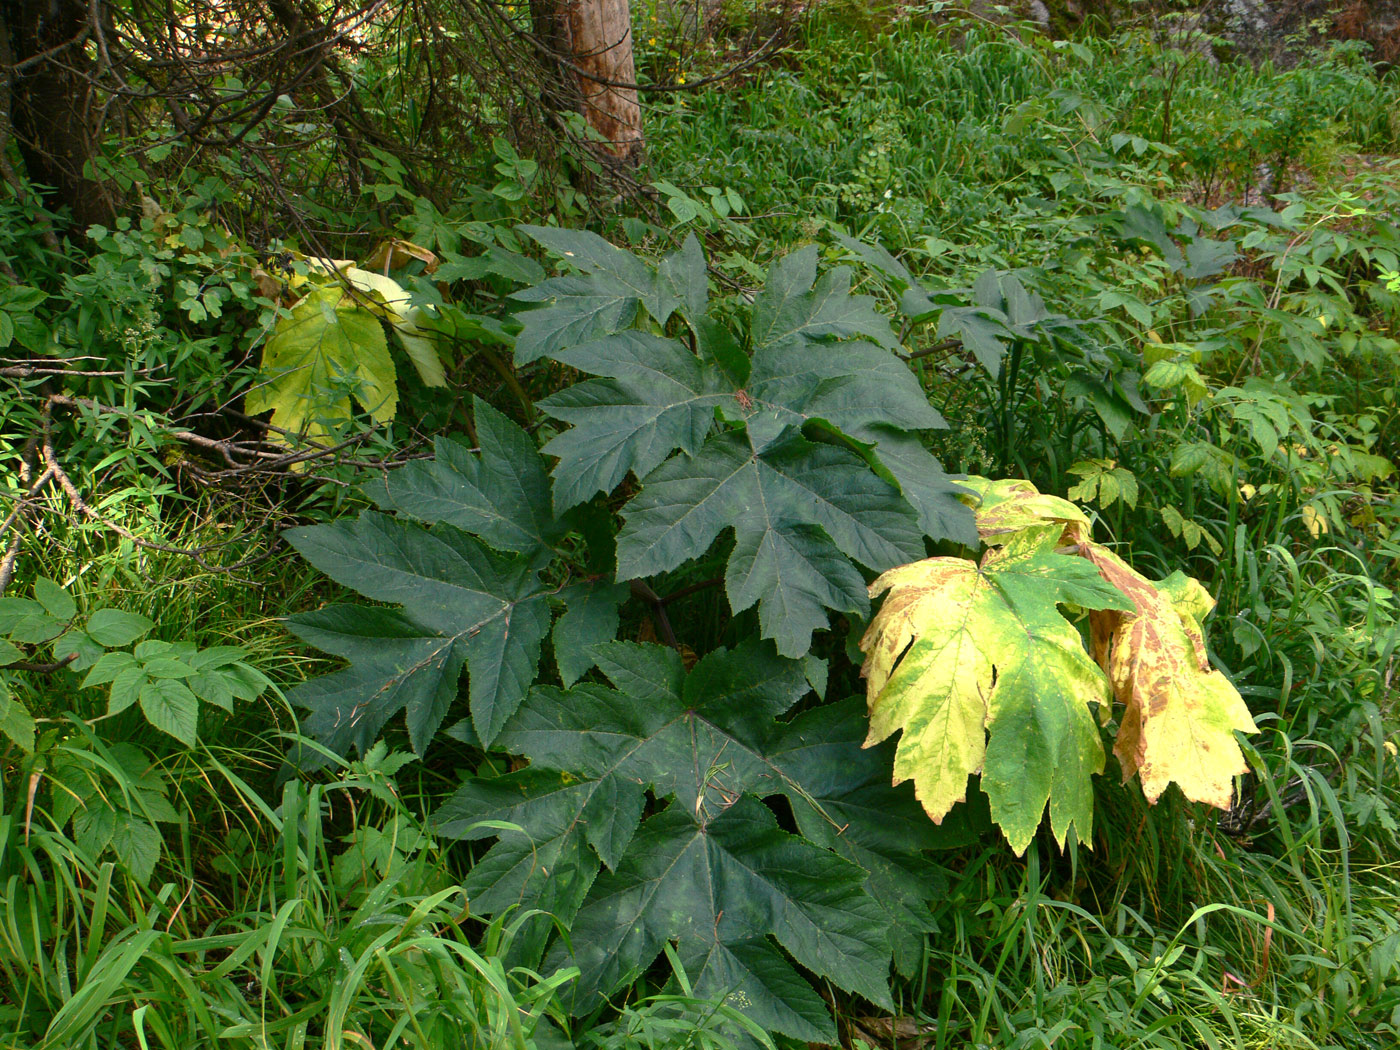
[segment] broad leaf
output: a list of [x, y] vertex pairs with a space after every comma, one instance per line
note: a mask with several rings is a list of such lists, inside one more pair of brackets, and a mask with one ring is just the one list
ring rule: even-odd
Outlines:
[[1209, 665], [1201, 621], [1215, 603], [1197, 581], [1179, 574], [1154, 585], [1107, 548], [1091, 543], [1084, 554], [1132, 602], [1132, 610], [1095, 615], [1096, 651], [1120, 701], [1125, 707], [1114, 748], [1126, 779], [1138, 773], [1145, 797], [1154, 803], [1170, 783], [1176, 783], [1188, 799], [1228, 810], [1233, 799], [1233, 777], [1249, 770], [1234, 733], [1258, 731], [1246, 705], [1230, 681]]
[[23, 703], [14, 696], [7, 681], [0, 677], [0, 732], [27, 754], [32, 752], [35, 744], [35, 724], [32, 716]]
[[437, 438], [433, 459], [415, 461], [389, 474], [385, 488], [376, 494], [382, 508], [396, 510], [428, 523], [445, 522], [472, 533], [499, 550], [530, 553], [558, 542], [565, 530], [550, 510], [549, 480], [535, 444], [524, 431], [479, 398], [473, 397], [473, 415], [480, 448], [477, 454], [451, 439]]
[[603, 340], [595, 340], [558, 351], [551, 356], [572, 367], [605, 378], [580, 383], [539, 402], [542, 409], [574, 426], [545, 446], [544, 453], [559, 457], [555, 486], [555, 504], [562, 509], [579, 504], [599, 492], [611, 492], [630, 472], [642, 478], [678, 449], [695, 453], [713, 426], [716, 408], [725, 400], [725, 388], [681, 342], [642, 332], [622, 332]]
[[1089, 842], [1092, 822], [1091, 774], [1103, 770], [1103, 755], [1090, 705], [1109, 702], [1108, 682], [1085, 651], [1079, 633], [1058, 611], [1060, 602], [1087, 608], [1126, 608], [1127, 602], [1085, 561], [1052, 552], [1060, 530], [1053, 526], [1018, 533], [980, 565], [963, 559], [933, 558], [892, 570], [871, 584], [871, 597], [890, 592], [862, 640], [871, 724], [868, 742], [873, 744], [901, 731], [894, 767], [895, 782], [912, 778], [919, 800], [936, 823], [966, 796], [969, 775], [980, 773], [993, 817], [1018, 855], [1027, 847], [1049, 802], [1052, 830], [1062, 845], [1072, 823], [1081, 841]]
[[[541, 643], [550, 626], [549, 589], [540, 580], [536, 564], [528, 558], [499, 554], [450, 524], [428, 530], [369, 511], [354, 521], [288, 530], [287, 539], [306, 559], [333, 579], [375, 600], [405, 604], [411, 612], [396, 626], [417, 625], [419, 632], [407, 654], [400, 645], [393, 661], [351, 645], [345, 633], [338, 640], [324, 632], [325, 620], [293, 616], [289, 626], [315, 644], [364, 659], [326, 681], [298, 689], [293, 699], [318, 711], [317, 725], [338, 727], [367, 718], [381, 726], [395, 712], [407, 705], [412, 743], [420, 755], [445, 714], [446, 683], [433, 681], [468, 661], [471, 716], [482, 741], [492, 742], [535, 678]], [[355, 615], [342, 617], [356, 631]], [[412, 680], [421, 671], [427, 674], [425, 681]]]
[[887, 319], [874, 310], [873, 300], [849, 294], [849, 270], [835, 270], [817, 279], [815, 246], [776, 261], [751, 313], [751, 358], [724, 324], [693, 314], [704, 305], [704, 267], [698, 244], [688, 244], [657, 269], [591, 235], [529, 229], [533, 236], [595, 278], [611, 274], [614, 294], [626, 293], [659, 326], [677, 307], [686, 312], [695, 344], [639, 327], [619, 315], [585, 340], [566, 332], [586, 303], [564, 298], [537, 313], [552, 335], [527, 338], [529, 354], [541, 353], [593, 377], [542, 400], [541, 407], [570, 426], [543, 449], [559, 460], [554, 472], [555, 507], [563, 511], [636, 478], [642, 490], [623, 511], [626, 524], [618, 539], [619, 580], [666, 571], [700, 555], [729, 528], [735, 532], [725, 580], [732, 610], [758, 606], [760, 629], [786, 655], [801, 655], [832, 610], [862, 614], [867, 605], [858, 565], [877, 572], [923, 553], [923, 535], [976, 543], [971, 512], [915, 432], [946, 426], [905, 364], [890, 351], [898, 345]]
[[[550, 628], [552, 602], [584, 607], [572, 618], [566, 614], [555, 633], [556, 657], [565, 680], [572, 683], [592, 665], [591, 646], [612, 638], [626, 589], [596, 581], [601, 568], [589, 560], [591, 580], [562, 587], [541, 577], [572, 523], [588, 534], [588, 516], [579, 510], [565, 520], [553, 515], [544, 463], [526, 431], [478, 399], [473, 403], [480, 450], [441, 439], [434, 460], [415, 462], [393, 473], [376, 494], [381, 506], [400, 511], [400, 519], [369, 511], [356, 520], [292, 530], [287, 537], [306, 558], [336, 580], [372, 599], [403, 605], [403, 611], [337, 605], [289, 619], [289, 627], [307, 641], [350, 662], [348, 667], [297, 686], [291, 699], [310, 710], [302, 729], [336, 753], [366, 752], [390, 718], [403, 711], [413, 749], [422, 755], [456, 699], [461, 671], [466, 667], [473, 743], [490, 745], [537, 676], [542, 643]], [[611, 535], [604, 560], [611, 571]]]
[[[1053, 831], [1062, 842], [1070, 821], [1087, 842], [1090, 773], [1103, 770], [1097, 730], [1082, 717], [1085, 700], [1104, 701], [1106, 689], [1124, 706], [1114, 749], [1126, 778], [1139, 774], [1145, 796], [1154, 803], [1172, 781], [1192, 800], [1229, 808], [1233, 776], [1248, 770], [1234, 733], [1256, 730], [1238, 690], [1209, 664], [1201, 623], [1214, 602], [1197, 581], [1178, 573], [1154, 584], [1090, 536], [1090, 521], [1076, 505], [1016, 480], [994, 482], [974, 477], [966, 480], [982, 539], [993, 549], [980, 566], [954, 559], [934, 559], [890, 571], [871, 587], [891, 592], [864, 638], [873, 742], [903, 729], [896, 757], [895, 778], [912, 777], [931, 816], [938, 821], [961, 796], [968, 773], [980, 770], [993, 815], [1018, 851], [1028, 843], [1048, 796]], [[1103, 673], [1091, 674], [1079, 634], [1054, 611], [1058, 603], [1089, 610], [1089, 653]], [[1065, 705], [1064, 696], [1077, 694], [1081, 703]]]
[[618, 607], [629, 597], [629, 587], [598, 580], [574, 585], [560, 595], [567, 609], [556, 621], [552, 636], [555, 659], [561, 680], [566, 687], [571, 686], [594, 665], [593, 647], [612, 640], [616, 636], [619, 625]]
[[[861, 750], [857, 708], [822, 708], [787, 725], [774, 720], [808, 690], [801, 666], [756, 643], [704, 657], [688, 675], [677, 652], [659, 647], [614, 642], [594, 650], [611, 688], [587, 683], [568, 690], [536, 688], [498, 739], [501, 747], [531, 759], [530, 767], [503, 776], [470, 780], [436, 814], [441, 833], [474, 838], [500, 836], [468, 878], [474, 904], [487, 915], [517, 904], [549, 908], [569, 926], [574, 954], [556, 943], [549, 965], [570, 959], [582, 969], [578, 990], [591, 1002], [648, 967], [668, 939], [676, 942], [697, 994], [726, 996], [761, 1024], [798, 1038], [831, 1041], [835, 1034], [822, 1002], [782, 956], [779, 947], [807, 969], [878, 1003], [888, 1003], [887, 975], [893, 924], [900, 915], [922, 929], [918, 911], [921, 868], [913, 852], [926, 843], [909, 797], [888, 786], [886, 756]], [[786, 795], [804, 838], [783, 832], [758, 797]], [[670, 804], [643, 822], [647, 793]], [[521, 833], [484, 827], [484, 819], [519, 824]]]
[[109, 648], [126, 646], [133, 643], [148, 634], [155, 626], [152, 620], [139, 614], [111, 609], [99, 609], [89, 616], [85, 628], [88, 635], [99, 644]]
[[809, 245], [786, 256], [774, 263], [763, 289], [755, 299], [751, 334], [755, 348], [799, 346], [816, 339], [864, 336], [891, 350], [899, 348], [888, 320], [875, 309], [873, 297], [849, 295], [851, 271], [843, 266], [829, 271], [817, 279], [818, 247]]
[[527, 364], [569, 346], [630, 327], [637, 317], [641, 302], [630, 290], [605, 277], [564, 276], [550, 279], [536, 286], [515, 292], [512, 297], [522, 301], [548, 304], [542, 308], [526, 311], [516, 316], [522, 326], [515, 342], [515, 359], [518, 364]]
[[846, 450], [792, 436], [760, 451], [736, 431], [714, 435], [694, 458], [676, 457], [648, 476], [644, 490], [624, 508], [625, 525], [618, 537], [618, 575], [625, 579], [666, 571], [705, 551], [725, 529], [734, 528], [736, 543], [726, 571], [726, 590], [736, 612], [757, 602], [764, 636], [774, 638], [782, 654], [797, 657], [808, 651], [812, 631], [826, 625], [826, 607], [863, 614], [868, 604], [852, 560], [878, 571], [922, 554], [922, 536], [915, 514], [899, 493]]
[[184, 683], [173, 678], [150, 678], [140, 687], [139, 700], [143, 712], [151, 725], [175, 737], [188, 746], [194, 746], [197, 734], [198, 700]]
[[352, 294], [340, 285], [315, 288], [280, 321], [263, 349], [260, 381], [247, 392], [245, 410], [254, 416], [271, 410], [273, 426], [319, 441], [329, 438], [334, 428], [351, 420], [351, 397], [378, 423], [394, 419], [397, 403], [396, 374], [379, 316], [357, 304]]

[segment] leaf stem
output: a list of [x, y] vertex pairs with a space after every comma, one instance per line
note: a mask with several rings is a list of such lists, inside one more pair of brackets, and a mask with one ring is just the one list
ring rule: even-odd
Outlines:
[[681, 646], [665, 611], [666, 600], [661, 598], [644, 580], [635, 579], [630, 582], [631, 595], [648, 605], [656, 622], [663, 641], [669, 646], [679, 651]]
[[696, 593], [723, 583], [723, 577], [713, 577], [679, 589], [658, 600], [664, 606]]

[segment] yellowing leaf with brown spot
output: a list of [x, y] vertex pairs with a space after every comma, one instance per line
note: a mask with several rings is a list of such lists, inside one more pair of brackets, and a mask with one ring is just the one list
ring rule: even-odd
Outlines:
[[1209, 665], [1201, 622], [1214, 603], [1198, 582], [1178, 573], [1155, 586], [1105, 547], [1092, 542], [1083, 546], [1083, 555], [1100, 568], [1104, 578], [1129, 597], [1133, 612], [1094, 612], [1091, 618], [1095, 637], [1094, 654], [1109, 676], [1117, 699], [1125, 706], [1114, 748], [1126, 778], [1138, 773], [1146, 799], [1153, 803], [1175, 781], [1187, 798], [1228, 810], [1232, 800], [1234, 776], [1249, 771], [1234, 731], [1252, 733], [1258, 731], [1242, 698], [1230, 681]]
[[1104, 758], [1090, 704], [1107, 704], [1110, 695], [1106, 678], [1085, 651], [1078, 631], [1060, 613], [1058, 605], [1127, 609], [1129, 604], [1085, 560], [1053, 552], [1062, 528], [1054, 522], [1011, 535], [980, 564], [960, 558], [932, 558], [890, 570], [870, 585], [871, 598], [889, 592], [862, 640], [871, 724], [866, 747], [901, 732], [895, 755], [894, 783], [913, 779], [917, 796], [935, 823], [966, 796], [969, 775], [980, 773], [994, 819], [1018, 854], [1026, 849], [1049, 803], [1052, 830], [1062, 846], [1072, 823], [1080, 839], [1088, 844], [1092, 821], [1092, 774], [1102, 770]]

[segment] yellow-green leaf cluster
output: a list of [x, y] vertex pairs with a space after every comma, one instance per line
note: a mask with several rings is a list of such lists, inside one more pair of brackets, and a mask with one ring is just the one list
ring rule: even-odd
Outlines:
[[[943, 556], [888, 570], [869, 587], [872, 598], [887, 595], [861, 642], [870, 716], [868, 747], [900, 732], [893, 781], [913, 780], [919, 800], [936, 823], [966, 796], [969, 775], [979, 774], [995, 820], [1019, 854], [1029, 844], [1048, 804], [1053, 835], [1062, 846], [1072, 824], [1080, 840], [1090, 843], [1092, 808], [1091, 774], [1103, 771], [1103, 751], [1091, 704], [1107, 718], [1112, 700], [1121, 704], [1114, 750], [1126, 780], [1137, 773], [1146, 797], [1154, 803], [1172, 782], [1191, 800], [1228, 809], [1234, 776], [1247, 770], [1235, 733], [1256, 731], [1248, 710], [1234, 686], [1208, 663], [1202, 624], [1214, 603], [1200, 583], [1179, 573], [1154, 584], [1091, 536], [1091, 521], [1074, 503], [1039, 492], [1026, 481], [966, 480], [986, 553], [979, 562]], [[1072, 619], [1086, 613], [1087, 642]]]
[[312, 290], [279, 323], [264, 347], [260, 380], [246, 396], [246, 409], [252, 416], [271, 410], [273, 427], [323, 443], [332, 438], [336, 429], [352, 419], [351, 397], [378, 423], [393, 419], [397, 404], [396, 374], [379, 317], [356, 304], [344, 287], [332, 285]]

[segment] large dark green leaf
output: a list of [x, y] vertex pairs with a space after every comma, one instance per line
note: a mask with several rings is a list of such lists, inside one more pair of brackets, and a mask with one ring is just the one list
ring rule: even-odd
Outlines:
[[832, 610], [862, 614], [869, 607], [858, 565], [877, 571], [924, 555], [923, 535], [976, 543], [971, 514], [953, 483], [914, 433], [946, 426], [906, 364], [890, 351], [898, 345], [889, 324], [868, 297], [851, 296], [849, 270], [833, 270], [818, 279], [815, 246], [776, 261], [752, 311], [750, 357], [728, 327], [712, 317], [694, 317], [704, 304], [705, 271], [698, 244], [690, 242], [656, 269], [591, 235], [532, 229], [528, 232], [577, 268], [627, 291], [660, 324], [678, 307], [691, 323], [684, 339], [637, 327], [550, 346], [547, 356], [593, 377], [543, 399], [541, 408], [570, 426], [543, 449], [559, 459], [553, 473], [555, 507], [562, 511], [617, 488], [630, 475], [642, 488], [623, 512], [626, 524], [618, 539], [618, 578], [624, 580], [671, 570], [701, 555], [728, 529], [735, 535], [726, 573], [727, 596], [734, 612], [757, 606], [761, 631], [786, 655], [801, 656]]
[[864, 871], [834, 854], [778, 829], [773, 813], [756, 799], [741, 797], [711, 817], [698, 819], [676, 804], [648, 820], [619, 870], [596, 881], [572, 925], [573, 954], [558, 946], [545, 968], [571, 961], [582, 970], [577, 991], [587, 997], [603, 994], [638, 975], [669, 940], [676, 940], [696, 995], [724, 998], [765, 1027], [797, 1038], [834, 1043], [836, 1031], [822, 1002], [767, 940], [771, 935], [801, 966], [888, 1008], [888, 944], [879, 906], [863, 891]]
[[849, 295], [851, 271], [843, 266], [827, 272], [818, 281], [816, 273], [818, 250], [817, 245], [809, 245], [784, 257], [773, 264], [764, 287], [754, 301], [751, 335], [755, 348], [801, 345], [812, 340], [864, 336], [893, 351], [899, 345], [888, 319], [878, 312], [871, 297]]
[[377, 494], [380, 505], [429, 523], [445, 522], [472, 533], [501, 550], [529, 553], [554, 545], [565, 531], [552, 512], [548, 476], [535, 444], [524, 431], [479, 398], [473, 397], [473, 416], [480, 447], [478, 455], [452, 439], [438, 438], [433, 459], [415, 461], [389, 474], [384, 490]]
[[[298, 686], [291, 698], [310, 711], [302, 728], [337, 754], [368, 749], [390, 718], [403, 711], [413, 748], [422, 754], [456, 700], [461, 669], [467, 668], [473, 744], [490, 744], [536, 678], [542, 641], [549, 631], [552, 603], [567, 607], [554, 632], [555, 655], [563, 680], [570, 685], [592, 666], [591, 646], [614, 637], [627, 589], [597, 577], [612, 570], [612, 534], [598, 534], [583, 509], [561, 519], [554, 514], [545, 462], [528, 433], [480, 399], [473, 399], [478, 451], [441, 438], [434, 459], [414, 462], [390, 474], [374, 493], [382, 507], [400, 512], [401, 519], [371, 512], [354, 521], [291, 530], [287, 538], [315, 566], [366, 597], [403, 606], [403, 611], [342, 605], [290, 618], [289, 627], [307, 641], [350, 662], [349, 667]], [[556, 554], [571, 526], [587, 534], [589, 578], [565, 587], [543, 583], [540, 573]]]
[[707, 295], [707, 279], [703, 253], [694, 234], [689, 235], [680, 250], [665, 258], [655, 270], [641, 259], [588, 231], [535, 226], [521, 226], [523, 232], [580, 271], [597, 277], [640, 302], [652, 317], [664, 324], [675, 310], [683, 308], [688, 320], [695, 321], [703, 314]]
[[605, 277], [569, 275], [550, 279], [536, 286], [513, 293], [513, 299], [547, 305], [516, 315], [522, 327], [515, 340], [515, 358], [518, 364], [529, 363], [571, 345], [630, 327], [636, 318], [641, 301], [628, 289]]
[[713, 369], [708, 369], [679, 341], [631, 330], [562, 350], [551, 355], [565, 364], [603, 378], [577, 384], [540, 402], [540, 408], [574, 426], [550, 442], [543, 451], [560, 458], [555, 474], [555, 504], [561, 509], [572, 507], [599, 492], [611, 492], [630, 472], [642, 478], [678, 449], [693, 454], [705, 440], [725, 392]]
[[[421, 655], [423, 669], [448, 666], [446, 653], [460, 643], [468, 665], [470, 705], [474, 726], [483, 742], [492, 742], [536, 675], [540, 646], [550, 624], [549, 592], [531, 559], [500, 554], [452, 526], [440, 524], [431, 530], [369, 511], [354, 521], [292, 529], [286, 536], [306, 559], [333, 579], [370, 598], [406, 606], [414, 623], [422, 625], [431, 640]], [[404, 678], [420, 670], [419, 662], [394, 668], [387, 679], [383, 658], [368, 660], [336, 675], [335, 708], [339, 716], [387, 720], [384, 705], [405, 706], [397, 698]], [[441, 719], [441, 689], [431, 690], [437, 700], [428, 709], [414, 743], [421, 750]], [[306, 620], [294, 617], [290, 625], [297, 631]], [[314, 694], [324, 709], [329, 698]]]
[[643, 490], [624, 509], [625, 524], [618, 538], [618, 574], [624, 579], [670, 570], [705, 550], [726, 528], [734, 528], [737, 543], [725, 576], [732, 607], [742, 609], [757, 601], [765, 637], [774, 637], [782, 654], [799, 657], [809, 648], [812, 631], [826, 625], [824, 607], [860, 613], [868, 608], [863, 582], [849, 562], [853, 560], [876, 571], [919, 558], [923, 554], [922, 537], [914, 511], [895, 488], [870, 471], [860, 459], [846, 450], [792, 436], [757, 452], [741, 433], [727, 432], [714, 435], [694, 458], [674, 457], [647, 477]]
[[[616, 642], [595, 649], [597, 663], [612, 685], [583, 684], [569, 691], [535, 688], [499, 738], [500, 746], [531, 759], [530, 767], [500, 777], [467, 781], [436, 815], [442, 834], [498, 840], [468, 877], [475, 907], [486, 915], [517, 904], [550, 908], [570, 926], [573, 956], [562, 941], [556, 944], [549, 964], [571, 961], [582, 968], [579, 990], [588, 1000], [607, 994], [652, 963], [666, 941], [675, 941], [698, 994], [724, 996], [765, 1026], [802, 1039], [831, 1041], [835, 1033], [820, 999], [783, 956], [849, 990], [886, 1005], [891, 939], [901, 946], [901, 964], [912, 965], [913, 943], [927, 926], [926, 899], [937, 883], [914, 853], [936, 837], [908, 790], [889, 787], [889, 749], [863, 750], [864, 719], [858, 701], [816, 711], [785, 724], [775, 720], [809, 689], [801, 668], [758, 642], [706, 656], [688, 675], [673, 649]], [[787, 796], [803, 837], [782, 831], [759, 798]], [[642, 822], [646, 793], [671, 804]], [[521, 833], [485, 826], [488, 819], [518, 824]]]
[[404, 710], [413, 748], [422, 754], [457, 694], [460, 674], [467, 656], [464, 639], [447, 638], [395, 610], [358, 606], [331, 606], [289, 618], [288, 628], [309, 643], [351, 662], [350, 668], [311, 679], [291, 690], [290, 699], [310, 711], [301, 724], [303, 732], [338, 754], [366, 753], [390, 718]]

